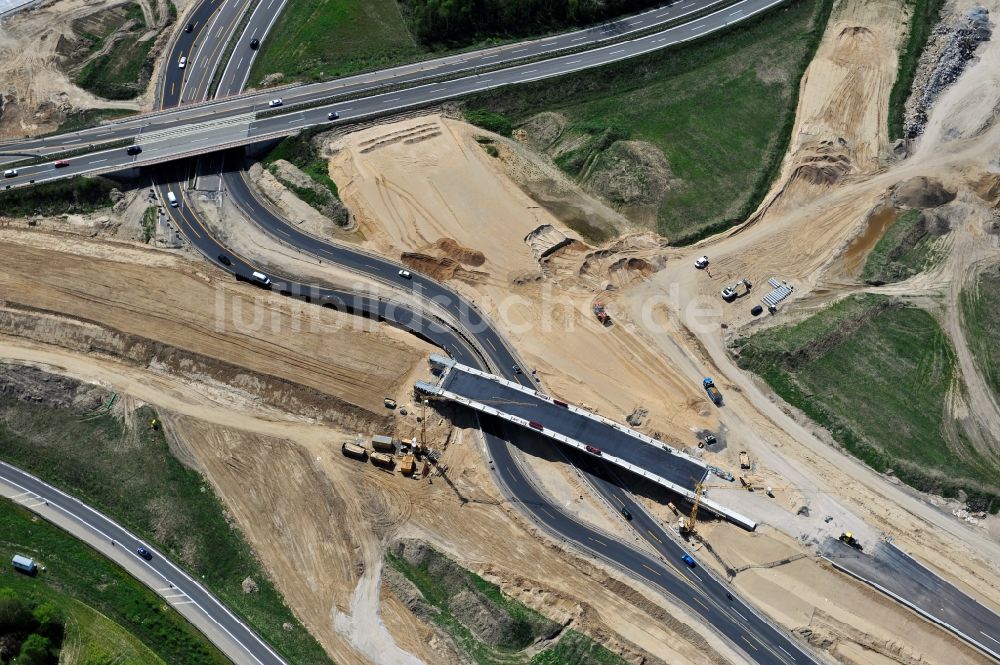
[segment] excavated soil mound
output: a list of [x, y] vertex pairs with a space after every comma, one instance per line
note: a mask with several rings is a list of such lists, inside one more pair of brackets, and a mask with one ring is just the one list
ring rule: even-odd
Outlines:
[[922, 176], [918, 176], [894, 185], [890, 191], [894, 205], [916, 208], [933, 208], [949, 202], [955, 199], [956, 193], [947, 190], [940, 181]]
[[644, 259], [638, 258], [622, 258], [611, 265], [609, 269], [609, 274], [613, 275], [617, 273], [620, 274], [624, 273], [628, 274], [635, 273], [639, 276], [647, 277], [655, 271], [652, 265]]
[[462, 267], [458, 261], [449, 257], [435, 257], [427, 254], [415, 252], [403, 252], [400, 260], [408, 267], [439, 281], [447, 280], [455, 278], [474, 283], [485, 277], [489, 273], [468, 270]]
[[1000, 207], [1000, 174], [988, 173], [984, 173], [973, 183], [972, 188], [977, 195], [993, 207]]
[[846, 142], [843, 138], [836, 141], [824, 140], [813, 146], [803, 146], [799, 164], [794, 170], [791, 177], [791, 181], [804, 181], [814, 185], [832, 185], [838, 182], [852, 170], [852, 164], [846, 150]]
[[453, 239], [449, 238], [442, 238], [435, 242], [435, 246], [448, 257], [453, 259], [463, 264], [475, 267], [480, 267], [485, 263], [486, 258], [483, 252], [463, 246]]

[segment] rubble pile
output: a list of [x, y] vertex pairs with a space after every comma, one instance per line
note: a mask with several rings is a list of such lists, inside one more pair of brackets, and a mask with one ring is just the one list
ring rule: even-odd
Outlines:
[[959, 77], [980, 44], [990, 39], [991, 33], [988, 10], [980, 5], [969, 10], [961, 18], [943, 21], [937, 26], [921, 58], [911, 96], [907, 103], [905, 115], [905, 134], [907, 138], [914, 138], [922, 134], [927, 121], [927, 113], [940, 94]]

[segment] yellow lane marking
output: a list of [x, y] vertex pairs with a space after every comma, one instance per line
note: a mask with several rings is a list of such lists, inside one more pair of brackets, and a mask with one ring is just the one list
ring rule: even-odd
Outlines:
[[755, 646], [743, 635], [741, 635], [741, 639], [745, 642], [752, 648], [756, 651], [758, 650], [756, 646]]
[[693, 596], [693, 600], [695, 601], [708, 611], [709, 607], [696, 596]]
[[658, 576], [661, 576], [661, 573], [660, 573], [646, 564], [642, 564], [644, 568], [652, 572]]
[[624, 507], [625, 505], [621, 498], [619, 496], [615, 495], [613, 495], [616, 500]]
[[648, 530], [647, 529], [647, 533], [655, 540], [659, 543], [662, 544], [662, 542], [652, 531]]

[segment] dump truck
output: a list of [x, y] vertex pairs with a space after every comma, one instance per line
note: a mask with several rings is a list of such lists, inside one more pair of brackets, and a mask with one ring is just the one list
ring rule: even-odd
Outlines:
[[360, 445], [350, 442], [344, 442], [342, 445], [342, 454], [347, 457], [349, 457], [363, 461], [366, 461], [368, 454], [367, 449]]
[[414, 455], [410, 454], [402, 458], [400, 465], [400, 469], [401, 473], [408, 476], [413, 474], [415, 470], [416, 460]]
[[855, 538], [851, 532], [843, 532], [839, 538], [840, 541], [855, 549], [859, 551], [863, 550], [861, 543]]
[[381, 435], [374, 435], [371, 440], [373, 448], [377, 451], [391, 453], [396, 453], [396, 446], [392, 437]]
[[390, 455], [378, 452], [374, 452], [368, 457], [373, 465], [389, 469], [393, 468], [395, 464], [394, 458]]
[[750, 469], [751, 467], [750, 459], [748, 455], [745, 451], [741, 451], [739, 454], [740, 469]]
[[722, 405], [723, 398], [721, 393], [714, 383], [713, 379], [706, 377], [703, 380], [703, 386], [709, 398], [715, 405], [720, 406]]
[[30, 575], [35, 575], [37, 572], [37, 565], [33, 559], [20, 555], [15, 554], [12, 559], [12, 564], [15, 569], [23, 573]]

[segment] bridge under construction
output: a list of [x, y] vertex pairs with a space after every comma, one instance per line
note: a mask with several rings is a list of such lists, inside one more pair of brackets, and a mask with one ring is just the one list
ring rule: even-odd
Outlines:
[[[437, 382], [417, 381], [414, 387], [418, 393], [435, 396], [502, 419], [572, 448], [600, 457], [603, 461], [645, 478], [689, 500], [694, 501], [696, 486], [704, 480], [708, 472], [707, 465], [697, 458], [675, 450], [662, 442], [582, 408], [551, 397], [515, 382], [461, 364], [449, 358], [433, 355], [430, 360], [438, 376]], [[754, 521], [706, 497], [702, 497], [699, 506], [750, 531], [757, 527]]]

